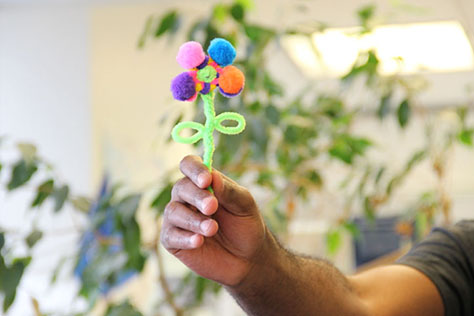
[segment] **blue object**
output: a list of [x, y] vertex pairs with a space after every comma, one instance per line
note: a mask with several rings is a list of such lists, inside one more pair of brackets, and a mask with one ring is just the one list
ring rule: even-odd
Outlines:
[[228, 41], [224, 39], [220, 38], [216, 38], [211, 41], [208, 50], [209, 55], [219, 66], [224, 67], [228, 65], [232, 64], [236, 56], [236, 51], [232, 44]]
[[397, 250], [400, 248], [401, 236], [396, 232], [395, 228], [400, 218], [396, 216], [390, 217], [377, 218], [372, 221], [369, 221], [365, 218], [358, 218], [354, 219], [354, 223], [358, 228], [360, 232], [359, 238], [354, 239], [356, 265], [357, 267], [385, 255]]
[[[105, 219], [101, 225], [95, 230], [88, 230], [83, 235], [80, 244], [80, 254], [74, 272], [75, 276], [82, 280], [84, 271], [88, 265], [92, 262], [97, 254], [99, 247], [102, 247], [97, 239], [97, 236], [109, 238], [112, 237], [118, 240], [122, 241], [122, 235], [115, 230], [114, 223], [114, 215], [111, 209], [107, 209], [105, 216]], [[106, 281], [100, 284], [99, 287], [101, 293], [106, 294], [113, 288], [122, 284], [137, 273], [134, 269], [129, 269], [119, 274], [116, 280], [112, 281]], [[99, 210], [99, 204], [110, 192], [108, 177], [105, 176], [101, 185], [97, 200], [92, 203], [89, 213], [89, 217], [92, 218]], [[123, 250], [123, 246], [121, 242], [120, 244], [112, 244], [107, 247], [107, 252], [111, 254], [116, 253]]]

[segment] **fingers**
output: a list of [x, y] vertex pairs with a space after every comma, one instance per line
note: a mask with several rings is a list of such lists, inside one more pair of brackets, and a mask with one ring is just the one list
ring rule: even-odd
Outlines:
[[218, 171], [214, 170], [212, 174], [212, 180], [214, 192], [215, 195], [220, 204], [228, 210], [236, 215], [251, 215], [259, 212], [258, 211], [255, 201], [249, 191]]
[[211, 185], [212, 178], [208, 168], [204, 165], [201, 158], [197, 156], [192, 155], [188, 155], [182, 160], [180, 164], [180, 168], [181, 172], [200, 188], [204, 189]]
[[218, 229], [218, 225], [216, 221], [197, 212], [193, 211], [181, 203], [177, 202], [172, 202], [166, 207], [164, 215], [164, 219], [169, 225], [177, 227], [182, 229], [188, 231], [208, 237], [214, 236]]
[[203, 244], [204, 240], [203, 236], [187, 231], [180, 229], [176, 227], [170, 227], [162, 232], [161, 237], [161, 242], [164, 247], [169, 250], [183, 250], [194, 249], [198, 248]]
[[183, 178], [177, 182], [174, 186], [172, 190], [172, 201], [184, 202], [196, 207], [199, 211], [206, 215], [211, 215], [216, 212], [218, 205], [216, 197], [208, 191], [204, 189], [198, 187], [188, 178]]
[[170, 202], [165, 209], [163, 225], [163, 229], [161, 233], [161, 241], [164, 247], [169, 250], [178, 249], [193, 249], [201, 247], [204, 242], [204, 237], [202, 236], [210, 237], [216, 234], [218, 229], [218, 225], [216, 221], [190, 209], [181, 203], [179, 202]]

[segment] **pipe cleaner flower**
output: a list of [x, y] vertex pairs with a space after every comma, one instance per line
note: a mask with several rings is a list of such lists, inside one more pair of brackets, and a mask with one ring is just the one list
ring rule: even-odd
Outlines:
[[[236, 97], [244, 88], [245, 78], [242, 72], [232, 64], [236, 56], [236, 51], [230, 42], [220, 37], [212, 40], [208, 49], [208, 55], [206, 55], [200, 43], [192, 41], [183, 44], [180, 48], [176, 59], [181, 66], [189, 70], [180, 74], [173, 79], [171, 85], [171, 90], [174, 98], [181, 101], [194, 101], [199, 93], [204, 102], [204, 111], [206, 118], [205, 125], [195, 122], [182, 122], [173, 127], [172, 138], [177, 142], [191, 144], [203, 139], [204, 145], [204, 163], [211, 172], [213, 154], [215, 149], [213, 135], [214, 130], [231, 135], [240, 134], [245, 128], [245, 120], [242, 115], [232, 112], [225, 112], [216, 116], [214, 105], [215, 91], [218, 87], [219, 92], [226, 97]], [[184, 137], [180, 135], [181, 131], [187, 127], [196, 131], [191, 137]], [[236, 122], [237, 126], [224, 126], [223, 121], [231, 121]]]

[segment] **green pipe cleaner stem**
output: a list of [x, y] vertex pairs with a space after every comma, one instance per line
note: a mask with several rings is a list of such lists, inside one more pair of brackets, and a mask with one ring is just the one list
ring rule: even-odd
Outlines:
[[201, 93], [201, 97], [204, 103], [204, 113], [206, 118], [205, 127], [203, 133], [204, 152], [203, 157], [203, 161], [208, 168], [211, 173], [212, 171], [213, 156], [215, 149], [213, 133], [216, 127], [216, 113], [214, 107], [214, 101], [215, 91], [205, 95]]
[[[204, 112], [206, 119], [205, 125], [195, 122], [182, 122], [177, 124], [172, 131], [172, 138], [177, 142], [187, 144], [192, 144], [202, 139], [204, 144], [203, 162], [210, 172], [212, 172], [213, 156], [215, 148], [213, 133], [216, 130], [221, 133], [229, 135], [235, 135], [241, 133], [245, 128], [246, 123], [243, 116], [234, 112], [226, 112], [216, 115], [214, 104], [215, 91], [208, 94], [200, 94], [204, 104]], [[182, 136], [179, 134], [185, 129], [192, 129], [196, 131], [193, 135], [188, 137]], [[224, 126], [223, 121], [232, 121], [238, 124], [235, 126]], [[209, 186], [208, 191], [213, 192], [212, 188]]]

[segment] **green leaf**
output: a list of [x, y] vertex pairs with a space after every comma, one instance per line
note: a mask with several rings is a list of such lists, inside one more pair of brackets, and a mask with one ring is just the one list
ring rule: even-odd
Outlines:
[[33, 162], [28, 162], [24, 159], [20, 159], [13, 167], [11, 177], [9, 182], [7, 186], [8, 190], [12, 191], [13, 190], [18, 188], [23, 185], [30, 180], [33, 175], [37, 170], [37, 165]]
[[54, 211], [57, 212], [62, 209], [69, 195], [69, 186], [67, 185], [63, 185], [63, 186], [59, 188], [55, 188], [52, 194], [52, 198], [54, 199]]
[[428, 219], [426, 213], [422, 212], [417, 212], [415, 219], [415, 230], [416, 238], [421, 239], [424, 237], [425, 237], [425, 233], [427, 229], [428, 225]]
[[141, 252], [141, 248], [140, 241], [141, 241], [140, 234], [140, 229], [135, 219], [131, 219], [125, 226], [123, 232], [123, 238], [124, 248], [128, 256], [128, 261], [127, 266], [134, 269], [138, 271], [142, 271], [145, 261], [145, 259]]
[[380, 167], [377, 173], [375, 178], [374, 183], [377, 185], [383, 176], [385, 172], [386, 168], [384, 167]]
[[254, 0], [236, 0], [236, 3], [240, 4], [241, 6], [247, 10], [250, 10], [254, 8], [255, 6]]
[[137, 46], [140, 49], [144, 48], [147, 38], [151, 35], [154, 18], [153, 16], [149, 16], [146, 21], [145, 24], [144, 28], [141, 35], [140, 35]]
[[263, 83], [264, 89], [268, 92], [270, 96], [282, 96], [284, 92], [283, 93], [283, 88], [277, 82], [273, 80], [269, 74], [270, 73], [265, 72], [264, 77]]
[[33, 248], [38, 241], [42, 238], [43, 234], [42, 232], [37, 230], [34, 230], [27, 236], [26, 241], [27, 245], [29, 248]]
[[276, 34], [271, 30], [257, 25], [251, 25], [245, 24], [244, 26], [244, 30], [247, 36], [250, 40], [254, 42], [258, 42], [264, 45], [265, 44]]
[[176, 30], [179, 26], [179, 17], [177, 11], [172, 11], [163, 16], [163, 17], [155, 33], [155, 37], [157, 38], [169, 31], [172, 32], [176, 31]]
[[105, 316], [144, 316], [140, 312], [136, 310], [134, 306], [132, 306], [127, 300], [119, 305], [109, 305], [106, 312]]
[[378, 110], [377, 111], [377, 116], [381, 119], [383, 119], [390, 111], [390, 107], [391, 93], [384, 95], [381, 99]]
[[465, 123], [466, 118], [468, 113], [468, 108], [464, 106], [462, 107], [458, 107], [456, 111], [458, 116], [460, 120], [462, 125], [466, 124]]
[[364, 200], [364, 213], [366, 217], [369, 221], [374, 221], [375, 219], [375, 209], [374, 209], [369, 197], [367, 195]]
[[423, 160], [427, 156], [427, 152], [425, 149], [421, 149], [421, 150], [416, 151], [408, 161], [405, 168], [404, 173], [408, 173], [414, 166]]
[[52, 194], [54, 187], [54, 181], [53, 179], [49, 179], [41, 184], [37, 189], [37, 193], [31, 205], [31, 207], [37, 207], [41, 206], [44, 201]]
[[[373, 50], [371, 50], [361, 55], [353, 66], [351, 70], [346, 75], [342, 77], [342, 80], [345, 81], [352, 79], [362, 74], [366, 74], [369, 82], [377, 73], [379, 62], [378, 58]], [[365, 62], [361, 63], [365, 59], [360, 57], [366, 57]]]
[[213, 18], [217, 20], [217, 22], [222, 23], [224, 22], [228, 14], [228, 8], [226, 5], [218, 3], [218, 4], [215, 5], [213, 9]]
[[327, 231], [326, 238], [326, 243], [327, 251], [330, 255], [334, 255], [340, 247], [342, 243], [341, 231], [334, 229]]
[[337, 118], [341, 117], [344, 113], [344, 105], [343, 101], [339, 98], [331, 96], [327, 96], [326, 95], [318, 97], [317, 102], [317, 106], [323, 114], [331, 118]]
[[249, 111], [253, 113], [254, 114], [259, 113], [262, 108], [262, 104], [258, 101], [254, 101], [256, 102], [253, 102], [249, 105], [248, 106]]
[[5, 243], [5, 237], [3, 232], [0, 232], [0, 250], [2, 249]]
[[345, 221], [343, 225], [342, 226], [350, 233], [353, 238], [358, 238], [360, 235], [360, 231], [358, 227], [354, 222], [350, 221]]
[[127, 196], [120, 201], [117, 206], [117, 211], [120, 215], [122, 220], [122, 223], [126, 226], [129, 221], [133, 220], [141, 199], [141, 195], [139, 194], [135, 194]]
[[473, 145], [473, 141], [474, 129], [463, 129], [458, 135], [458, 140], [463, 144], [468, 146], [472, 146]]
[[56, 283], [58, 277], [61, 270], [66, 262], [66, 259], [68, 258], [62, 257], [53, 271], [50, 282], [50, 284], [52, 284]]
[[400, 184], [402, 180], [402, 176], [398, 175], [396, 175], [391, 179], [387, 185], [386, 192], [389, 196], [393, 192], [394, 188]]
[[33, 144], [27, 143], [21, 143], [17, 144], [17, 147], [21, 153], [22, 157], [28, 162], [31, 162], [35, 160], [36, 159], [37, 149]]
[[373, 18], [375, 11], [376, 8], [375, 5], [370, 4], [372, 5], [367, 5], [361, 8], [357, 13], [360, 23], [364, 26], [368, 25], [369, 21]]
[[274, 181], [274, 175], [271, 171], [267, 170], [262, 170], [264, 171], [259, 172], [258, 177], [256, 182], [260, 185], [272, 188], [275, 188]]
[[314, 126], [308, 127], [303, 127], [296, 125], [288, 125], [284, 133], [284, 141], [290, 144], [304, 144], [308, 143], [309, 140], [314, 138], [318, 135], [316, 130]]
[[317, 186], [319, 187], [322, 186], [323, 182], [320, 173], [315, 170], [311, 170], [307, 175], [307, 179]]
[[78, 197], [71, 199], [71, 203], [73, 206], [75, 208], [80, 211], [84, 212], [88, 212], [90, 210], [91, 204], [90, 200], [88, 198], [80, 196], [81, 197]]
[[25, 269], [31, 261], [31, 257], [24, 258], [18, 258], [14, 260], [12, 266], [8, 268], [0, 270], [0, 286], [3, 291], [4, 295], [3, 307], [3, 311], [6, 312], [14, 302], [17, 288], [23, 275]]
[[171, 194], [173, 186], [171, 183], [168, 183], [158, 194], [154, 199], [152, 203], [151, 204], [151, 208], [155, 209], [158, 213], [158, 214], [162, 214], [163, 213], [166, 206], [171, 199]]
[[329, 154], [334, 157], [348, 164], [352, 164], [354, 158], [358, 155], [363, 155], [368, 147], [372, 144], [368, 139], [364, 138], [358, 138], [349, 136], [345, 134], [337, 138], [332, 145], [329, 150]]
[[235, 3], [235, 4], [231, 6], [230, 11], [231, 14], [234, 19], [238, 22], [244, 21], [243, 20], [245, 16], [245, 10], [243, 6], [239, 3]]
[[330, 155], [331, 156], [340, 160], [348, 164], [352, 164], [354, 154], [350, 147], [347, 143], [338, 141], [337, 143], [336, 141], [328, 151]]
[[274, 125], [278, 125], [280, 120], [280, 111], [273, 105], [267, 105], [269, 106], [265, 107], [265, 116], [268, 120], [268, 121]]
[[399, 106], [398, 108], [397, 115], [400, 126], [403, 128], [406, 126], [409, 121], [411, 113], [411, 108], [408, 100], [404, 100]]
[[363, 138], [349, 137], [348, 140], [349, 143], [354, 152], [360, 155], [364, 154], [364, 153], [368, 147], [369, 147], [372, 145], [371, 141], [365, 138]]

